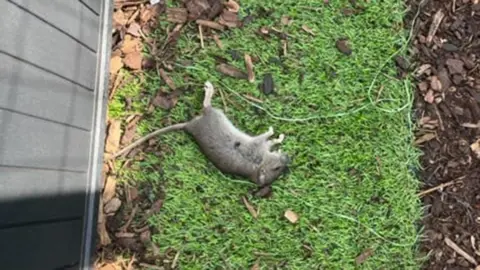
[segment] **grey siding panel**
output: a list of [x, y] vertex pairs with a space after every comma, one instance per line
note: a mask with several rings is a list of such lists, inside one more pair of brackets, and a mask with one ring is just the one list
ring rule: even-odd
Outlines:
[[90, 136], [90, 132], [67, 126], [24, 115], [3, 110], [0, 109], [0, 165], [7, 166], [11, 166], [76, 171], [83, 172], [87, 171], [88, 167]]
[[91, 129], [93, 109], [93, 92], [57, 76], [7, 55], [0, 53], [0, 108], [7, 109], [74, 126], [87, 130]]
[[45, 1], [31, 0], [10, 0], [54, 26], [59, 29], [88, 46], [92, 50], [96, 52], [99, 33], [99, 17], [88, 9], [85, 5], [78, 1], [52, 0]]
[[96, 14], [100, 14], [101, 9], [102, 1], [112, 1], [110, 0], [80, 0], [80, 2], [82, 2], [86, 5], [90, 7]]
[[0, 39], [0, 52], [6, 53], [24, 60], [81, 85], [89, 89], [93, 90], [95, 85], [96, 57], [94, 53], [80, 43], [68, 36], [12, 3], [5, 0], [0, 0], [0, 9], [3, 13], [0, 17], [0, 34], [3, 38]]
[[66, 269], [65, 266], [71, 265], [78, 263], [80, 250], [82, 226], [81, 220], [75, 220], [49, 224], [51, 223], [14, 228], [0, 230], [0, 238], [2, 242], [0, 246], [0, 261], [1, 269], [10, 270], [41, 270]]
[[14, 224], [19, 224], [45, 220], [72, 218], [77, 218], [83, 214], [85, 204], [86, 180], [86, 174], [60, 171], [37, 170], [22, 168], [0, 167], [0, 228]]

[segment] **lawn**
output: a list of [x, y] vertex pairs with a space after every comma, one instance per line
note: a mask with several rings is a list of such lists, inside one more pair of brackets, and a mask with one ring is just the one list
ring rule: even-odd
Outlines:
[[[274, 184], [274, 197], [267, 199], [248, 198], [252, 205], [261, 211], [257, 220], [251, 216], [240, 198], [254, 186], [247, 182], [221, 174], [204, 158], [191, 138], [180, 132], [159, 137], [163, 156], [148, 155], [145, 160], [133, 163], [131, 169], [120, 171], [122, 180], [134, 184], [149, 182], [159, 190], [151, 190], [152, 195], [161, 190], [167, 195], [161, 212], [149, 220], [159, 230], [152, 238], [163, 251], [170, 247], [180, 252], [178, 263], [181, 269], [247, 269], [258, 261], [261, 268], [319, 269], [418, 269], [420, 262], [416, 255], [418, 230], [417, 223], [422, 212], [417, 195], [418, 181], [415, 177], [417, 154], [412, 145], [412, 124], [410, 119], [411, 91], [409, 82], [397, 79], [393, 57], [407, 41], [408, 34], [402, 23], [405, 8], [400, 0], [370, 1], [364, 13], [346, 17], [341, 9], [350, 5], [347, 1], [330, 1], [329, 6], [320, 1], [303, 0], [267, 1], [241, 0], [241, 15], [258, 14], [259, 7], [275, 9], [271, 16], [258, 18], [245, 27], [220, 34], [225, 50], [220, 50], [212, 40], [205, 40], [205, 49], [200, 47], [195, 24], [187, 25], [178, 42], [178, 61], [170, 75], [179, 86], [185, 75], [191, 77], [189, 85], [193, 90], [181, 96], [172, 111], [158, 110], [139, 124], [138, 133], [145, 134], [163, 126], [168, 118], [171, 123], [188, 121], [200, 110], [203, 97], [202, 84], [209, 79], [218, 90], [213, 102], [216, 106], [227, 109], [227, 114], [237, 127], [252, 134], [261, 133], [273, 126], [277, 135], [282, 132], [287, 136], [281, 149], [293, 157], [292, 171]], [[134, 80], [119, 90], [110, 108], [110, 117], [120, 118], [132, 113], [146, 110], [148, 98], [140, 98], [140, 92], [154, 93], [166, 84], [155, 73], [146, 74], [144, 81]], [[227, 58], [236, 66], [244, 68], [243, 52], [259, 58], [255, 65], [256, 83], [225, 77], [215, 71], [215, 55]], [[275, 37], [265, 41], [255, 32], [262, 26], [273, 26], [290, 34], [287, 55], [280, 58], [283, 66], [278, 63], [281, 40]], [[277, 91], [273, 95], [264, 96], [257, 87], [266, 73], [272, 73]], [[348, 38], [352, 53], [348, 56], [338, 51], [334, 43], [340, 38]], [[289, 208], [301, 217], [296, 225], [289, 222], [282, 215]], [[156, 38], [160, 44], [165, 38], [164, 28], [170, 24], [162, 20]], [[123, 111], [125, 98], [132, 98], [133, 104], [131, 111]], [[280, 24], [282, 15], [288, 15], [294, 22], [288, 26]], [[359, 255], [371, 253], [361, 265], [356, 265], [355, 260]], [[242, 57], [238, 60], [233, 60], [229, 50], [236, 50]], [[244, 98], [245, 94], [263, 100], [261, 104]], [[304, 24], [313, 30], [314, 36], [301, 29]], [[185, 59], [193, 63], [187, 66]]]

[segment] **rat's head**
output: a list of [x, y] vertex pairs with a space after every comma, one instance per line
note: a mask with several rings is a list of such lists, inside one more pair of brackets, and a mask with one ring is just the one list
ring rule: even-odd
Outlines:
[[276, 180], [282, 174], [286, 171], [290, 162], [290, 158], [286, 154], [277, 152], [268, 152], [264, 157], [262, 162], [259, 167], [256, 173], [255, 180], [256, 184], [260, 186], [265, 186], [270, 184]]

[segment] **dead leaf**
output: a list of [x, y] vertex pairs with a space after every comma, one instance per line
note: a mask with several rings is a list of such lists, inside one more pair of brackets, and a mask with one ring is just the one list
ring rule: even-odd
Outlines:
[[284, 25], [289, 25], [291, 22], [291, 20], [289, 16], [283, 15], [281, 18], [281, 23]]
[[260, 270], [260, 267], [258, 259], [253, 266], [252, 266], [250, 270]]
[[299, 219], [298, 215], [296, 213], [289, 209], [290, 210], [286, 210], [284, 214], [284, 217], [287, 218], [288, 221], [292, 223], [297, 223], [298, 219]]
[[161, 77], [169, 87], [170, 89], [175, 90], [176, 88], [174, 81], [168, 75], [165, 71], [164, 69], [160, 69], [159, 72], [159, 73]]
[[222, 63], [218, 65], [217, 64], [216, 69], [217, 71], [228, 76], [239, 79], [248, 79], [248, 75], [243, 71], [235, 67], [225, 63]]
[[117, 74], [119, 71], [123, 66], [122, 58], [119, 56], [115, 56], [111, 58], [110, 63], [110, 74]]
[[183, 8], [167, 8], [166, 11], [167, 17], [167, 21], [175, 23], [184, 24], [187, 20], [188, 13], [187, 9]]
[[358, 265], [362, 264], [364, 262], [370, 257], [373, 255], [373, 250], [371, 248], [367, 248], [355, 259], [355, 263]]
[[142, 54], [139, 52], [132, 52], [128, 54], [127, 54], [123, 60], [124, 64], [128, 67], [133, 70], [140, 70], [142, 66]]
[[242, 200], [248, 210], [252, 216], [252, 217], [256, 219], [258, 218], [258, 214], [256, 210], [255, 209], [244, 196], [242, 196]]
[[240, 27], [241, 26], [241, 22], [238, 17], [238, 14], [227, 10], [224, 10], [220, 16], [218, 22], [219, 23], [222, 25], [224, 25], [230, 28]]
[[477, 158], [480, 158], [480, 139], [477, 140], [477, 141], [470, 145], [471, 150], [476, 154]]
[[228, 11], [236, 13], [238, 13], [238, 12], [240, 8], [239, 4], [236, 2], [232, 0], [228, 0], [228, 1], [224, 3], [224, 4]]
[[434, 103], [435, 99], [435, 98], [433, 90], [428, 90], [424, 97], [425, 102], [432, 104]]
[[272, 187], [269, 185], [255, 190], [253, 190], [253, 195], [254, 197], [267, 198], [272, 196]]
[[153, 215], [158, 214], [163, 206], [164, 199], [159, 199], [153, 203], [151, 207], [147, 212], [147, 216], [149, 216]]
[[248, 80], [250, 83], [254, 83], [255, 81], [255, 75], [253, 69], [254, 68], [251, 57], [247, 54], [245, 54], [244, 58], [248, 76]]
[[436, 134], [432, 133], [427, 133], [423, 135], [415, 140], [414, 145], [419, 145], [423, 143], [431, 140], [435, 138], [436, 138]]
[[138, 197], [139, 196], [139, 192], [137, 188], [135, 187], [129, 187], [128, 190], [128, 199], [131, 203], [131, 201], [135, 201]]
[[315, 36], [315, 34], [311, 28], [306, 25], [302, 25], [302, 29], [309, 34], [313, 36]]
[[127, 17], [126, 19], [125, 15], [121, 9], [119, 9], [113, 13], [113, 28], [118, 29], [119, 29], [124, 26], [127, 22]]
[[136, 132], [137, 125], [140, 119], [142, 118], [141, 115], [136, 115], [132, 120], [128, 122], [125, 128], [125, 130], [121, 139], [121, 145], [125, 145], [123, 146], [130, 144], [133, 140], [135, 136]]
[[142, 47], [141, 42], [138, 38], [136, 38], [131, 35], [127, 34], [124, 39], [121, 47], [121, 51], [125, 54], [128, 54], [134, 52], [141, 52]]
[[272, 94], [275, 90], [275, 86], [273, 78], [273, 75], [270, 73], [266, 73], [264, 76], [263, 80], [259, 87], [265, 95], [268, 95]]
[[97, 270], [121, 270], [122, 268], [122, 267], [117, 265], [117, 263], [110, 263], [106, 264], [99, 268], [94, 268]]
[[135, 22], [132, 22], [127, 30], [128, 31], [126, 32], [135, 37], [139, 37], [140, 35], [141, 28], [139, 24]]
[[159, 107], [165, 110], [169, 110], [173, 108], [176, 104], [178, 100], [179, 92], [175, 91], [171, 93], [167, 93], [159, 89], [157, 93], [153, 99], [151, 100], [150, 107], [148, 111], [151, 112], [153, 111], [155, 107]]
[[429, 64], [423, 64], [414, 71], [414, 75], [417, 77], [418, 77], [426, 73], [431, 70], [431, 65]]
[[152, 5], [149, 7], [147, 7], [141, 10], [140, 15], [140, 20], [141, 24], [145, 24], [147, 22], [152, 19], [155, 19], [160, 13], [164, 11], [164, 5]]
[[152, 69], [156, 67], [156, 61], [152, 58], [148, 57], [150, 58], [143, 58], [142, 63], [142, 69], [144, 70], [148, 70]]
[[117, 120], [110, 120], [108, 131], [108, 135], [106, 139], [106, 141], [105, 152], [110, 153], [114, 153], [118, 151], [119, 149], [121, 134], [121, 121]]
[[116, 180], [115, 176], [109, 175], [106, 180], [105, 186], [103, 192], [103, 202], [106, 203], [112, 199], [115, 195], [116, 193]]
[[104, 209], [105, 214], [109, 215], [112, 214], [113, 214], [118, 211], [118, 210], [121, 206], [122, 203], [121, 200], [116, 197], [114, 198], [113, 198], [108, 202], [105, 204]]
[[351, 55], [352, 51], [349, 46], [348, 41], [347, 39], [341, 39], [337, 40], [335, 44], [336, 44], [336, 48], [341, 52], [346, 55]]

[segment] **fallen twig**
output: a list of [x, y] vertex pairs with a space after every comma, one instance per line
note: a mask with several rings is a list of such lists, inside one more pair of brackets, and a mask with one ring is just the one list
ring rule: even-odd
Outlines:
[[196, 23], [199, 25], [211, 28], [217, 30], [222, 31], [226, 28], [224, 26], [216, 22], [212, 21], [198, 19], [197, 21], [196, 19]]
[[213, 37], [214, 40], [217, 45], [220, 49], [223, 49], [223, 45], [219, 37], [217, 37], [219, 36], [214, 34]]
[[138, 205], [135, 205], [135, 206], [132, 210], [130, 215], [127, 221], [120, 229], [121, 232], [126, 232], [126, 231], [130, 225], [133, 220], [138, 209]]
[[447, 237], [445, 237], [445, 241], [446, 245], [453, 249], [454, 251], [463, 257], [468, 261], [474, 265], [477, 266], [477, 263], [473, 257], [463, 250], [450, 239]]
[[180, 255], [180, 251], [178, 251], [175, 256], [171, 266], [172, 269], [175, 269], [178, 262], [179, 257]]
[[432, 188], [425, 190], [417, 194], [420, 197], [422, 197], [426, 195], [435, 191], [439, 190], [457, 183], [464, 178], [465, 178], [465, 176], [461, 176], [463, 177], [460, 177], [451, 181], [444, 183], [441, 184]]
[[143, 267], [149, 268], [157, 270], [163, 270], [166, 269], [162, 266], [163, 267], [158, 266], [145, 263], [140, 263], [139, 265]]
[[435, 14], [433, 18], [432, 24], [430, 26], [428, 33], [428, 35], [426, 40], [429, 45], [432, 41], [438, 29], [438, 28], [442, 21], [445, 15], [442, 10], [443, 9], [439, 9]]
[[204, 46], [204, 41], [203, 36], [202, 25], [198, 25], [199, 35], [201, 47], [203, 50]]
[[261, 103], [263, 103], [263, 101], [250, 95], [246, 94], [244, 94], [243, 97], [245, 97], [245, 98], [254, 102]]

